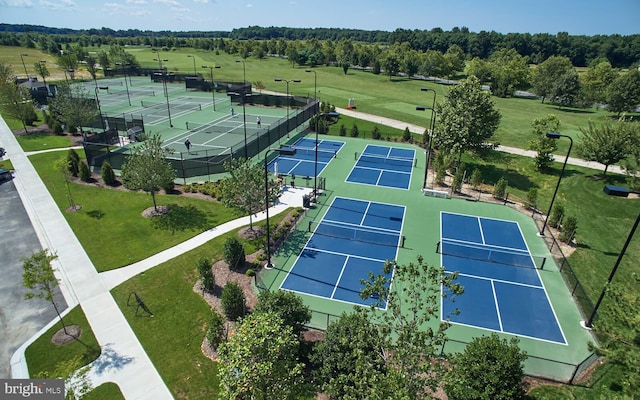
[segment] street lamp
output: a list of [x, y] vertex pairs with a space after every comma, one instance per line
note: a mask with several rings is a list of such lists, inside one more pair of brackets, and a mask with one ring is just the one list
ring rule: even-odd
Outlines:
[[23, 56], [28, 56], [28, 54], [24, 53], [20, 54], [20, 55], [22, 62], [26, 77], [29, 78], [28, 72], [26, 68], [26, 67]]
[[194, 73], [194, 77], [198, 76], [197, 75], [196, 67], [196, 63], [195, 56], [191, 55], [187, 55], [187, 57], [192, 58], [193, 62]]
[[104, 120], [102, 117], [101, 108], [99, 98], [98, 96], [98, 92], [100, 89], [109, 91], [108, 90], [108, 86], [97, 86], [95, 87], [95, 91], [96, 103], [98, 108], [99, 114], [99, 118], [101, 122], [103, 128], [103, 132], [106, 128]]
[[547, 225], [548, 220], [551, 213], [554, 201], [567, 163], [572, 148], [573, 142], [572, 138], [570, 136], [561, 134], [556, 132], [547, 132], [546, 137], [556, 140], [562, 137], [567, 137], [570, 141], [570, 145], [567, 153], [565, 159], [558, 181], [550, 204], [549, 211], [548, 211], [542, 228], [538, 234], [538, 236], [543, 237], [545, 236], [544, 231]]
[[317, 74], [315, 70], [306, 69], [305, 72], [314, 74], [314, 99], [317, 100]]
[[289, 94], [289, 83], [293, 82], [294, 83], [300, 83], [301, 81], [300, 79], [296, 79], [288, 80], [280, 78], [275, 78], [274, 81], [279, 82], [286, 82], [286, 89], [287, 109], [286, 107], [287, 115], [287, 134], [288, 136], [290, 131], [289, 124], [289, 107], [290, 103]]
[[246, 82], [246, 65], [244, 60], [237, 60], [234, 62], [238, 63], [242, 63], [243, 67], [243, 92], [245, 92]]
[[283, 155], [296, 155], [296, 149], [288, 147], [280, 147], [282, 148], [271, 149], [267, 149], [265, 155], [264, 162], [264, 166], [265, 200], [266, 224], [266, 249], [267, 261], [266, 268], [272, 268], [273, 266], [271, 263], [270, 238], [269, 213], [269, 203], [270, 205], [269, 196], [268, 173], [268, 154], [271, 152], [277, 152]]
[[123, 74], [124, 74], [124, 78], [126, 89], [127, 94], [128, 98], [129, 106], [131, 106], [131, 102], [128, 84], [127, 81], [127, 75], [125, 67], [125, 63], [122, 63], [116, 62], [116, 65], [118, 65], [122, 66]]
[[423, 184], [423, 188], [427, 188], [427, 183], [428, 171], [430, 163], [432, 145], [432, 141], [435, 127], [436, 119], [437, 115], [435, 110], [436, 98], [436, 90], [429, 88], [421, 88], [421, 91], [427, 92], [432, 90], [433, 94], [433, 101], [431, 107], [420, 106], [416, 106], [416, 110], [421, 111], [431, 110], [431, 115], [429, 125], [427, 129], [427, 134], [429, 135], [426, 154], [425, 170]]
[[[242, 101], [243, 114], [243, 118], [244, 140], [244, 147], [245, 159], [248, 160], [247, 138], [246, 121], [246, 117], [245, 98], [251, 96], [251, 94], [244, 94], [244, 95], [238, 92], [227, 92], [227, 95], [231, 96], [235, 95], [241, 97]], [[257, 137], [259, 141], [259, 134], [257, 134]], [[259, 144], [258, 147], [259, 149]]]
[[210, 71], [211, 84], [212, 96], [213, 111], [215, 112], [216, 111], [215, 100], [215, 86], [213, 78], [213, 69], [215, 68], [219, 70], [220, 66], [211, 66], [203, 65], [202, 68], [208, 68]]
[[597, 301], [587, 322], [581, 322], [585, 328], [590, 329], [592, 328], [593, 321], [600, 305], [615, 274], [627, 249], [630, 242], [640, 222], [640, 214], [638, 214], [635, 222], [630, 232], [620, 253], [619, 254], [616, 262], [610, 273], [606, 283]]

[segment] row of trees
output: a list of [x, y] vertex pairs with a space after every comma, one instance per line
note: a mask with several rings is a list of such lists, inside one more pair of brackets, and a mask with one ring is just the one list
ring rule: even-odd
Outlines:
[[251, 41], [268, 43], [269, 53], [284, 55], [284, 52], [273, 51], [278, 41], [295, 42], [317, 41], [336, 42], [347, 39], [355, 42], [387, 46], [397, 43], [407, 43], [412, 50], [424, 52], [434, 50], [443, 53], [453, 45], [459, 46], [469, 59], [476, 57], [486, 59], [500, 49], [513, 49], [523, 56], [528, 57], [534, 63], [539, 63], [552, 56], [568, 57], [575, 66], [585, 66], [592, 60], [599, 58], [608, 58], [614, 67], [628, 67], [638, 62], [637, 55], [640, 51], [640, 35], [598, 35], [592, 36], [570, 35], [566, 32], [550, 33], [510, 33], [504, 34], [493, 31], [470, 32], [466, 27], [455, 27], [449, 32], [436, 27], [430, 30], [409, 30], [400, 28], [393, 31], [369, 31], [356, 29], [264, 27], [253, 26], [235, 29], [230, 32], [213, 31], [209, 32], [158, 32], [134, 30], [114, 30], [107, 28], [83, 30], [76, 30], [36, 26], [3, 24], [0, 28], [0, 45], [19, 46], [30, 48], [38, 47], [53, 54], [57, 53], [67, 43], [79, 43], [84, 47], [116, 44], [158, 47], [191, 47], [210, 50], [219, 48], [226, 43], [243, 43]]

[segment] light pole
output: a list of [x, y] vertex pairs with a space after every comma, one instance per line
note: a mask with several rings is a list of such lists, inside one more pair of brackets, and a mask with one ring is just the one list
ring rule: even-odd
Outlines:
[[196, 67], [196, 63], [195, 56], [191, 55], [187, 55], [187, 57], [192, 58], [193, 62], [194, 73], [194, 77], [198, 76], [197, 75]]
[[99, 99], [98, 94], [99, 89], [108, 90], [108, 86], [99, 86], [101, 87], [96, 86], [95, 89], [95, 93], [96, 101], [99, 113], [99, 118], [101, 122], [103, 128], [103, 132], [106, 128], [104, 120], [102, 117], [101, 108]]
[[26, 77], [29, 78], [28, 72], [26, 68], [26, 67], [23, 56], [27, 56], [29, 55], [25, 53], [21, 53], [20, 55], [22, 62]]
[[640, 222], [640, 215], [639, 213], [631, 230], [619, 255], [615, 264], [610, 273], [606, 283], [600, 295], [588, 320], [584, 325], [584, 327], [589, 329], [592, 328], [593, 320], [602, 301], [613, 278], [617, 270], [626, 251], [631, 240], [634, 235], [637, 228]]
[[572, 138], [570, 136], [561, 134], [556, 132], [547, 132], [546, 137], [556, 140], [562, 137], [567, 137], [570, 141], [570, 145], [567, 153], [565, 159], [558, 181], [550, 204], [549, 211], [548, 211], [542, 228], [538, 234], [538, 236], [543, 237], [545, 236], [544, 231], [547, 225], [549, 217], [551, 213], [554, 201], [557, 194], [560, 183], [572, 148], [573, 142]]
[[271, 263], [270, 238], [269, 213], [269, 203], [270, 205], [269, 196], [268, 173], [268, 154], [271, 152], [277, 152], [283, 155], [296, 155], [296, 148], [282, 147], [281, 148], [271, 149], [267, 149], [265, 153], [264, 164], [264, 173], [265, 195], [265, 202], [266, 224], [266, 249], [267, 261], [266, 268], [272, 268], [273, 266]]
[[243, 93], [244, 93], [246, 89], [245, 90], [246, 84], [246, 65], [244, 60], [237, 60], [234, 62], [238, 63], [242, 63], [243, 67]]
[[317, 74], [315, 70], [306, 69], [305, 72], [314, 74], [314, 99], [317, 100]]
[[319, 142], [318, 137], [319, 126], [318, 121], [320, 117], [328, 116], [332, 118], [337, 118], [340, 114], [336, 112], [330, 112], [328, 113], [318, 113], [316, 117], [316, 123], [315, 121], [316, 126], [315, 131], [315, 151], [314, 174], [314, 191], [313, 189], [314, 199], [317, 195], [317, 187], [318, 165], [318, 146]]
[[419, 106], [416, 107], [416, 110], [422, 111], [431, 110], [431, 115], [429, 125], [427, 129], [427, 133], [429, 136], [427, 146], [425, 167], [425, 171], [423, 183], [423, 188], [427, 188], [427, 183], [428, 171], [430, 163], [432, 144], [432, 140], [434, 132], [436, 119], [437, 115], [435, 110], [436, 98], [436, 90], [429, 88], [421, 88], [421, 91], [427, 92], [432, 90], [433, 94], [433, 101], [431, 107]]
[[220, 66], [211, 66], [203, 65], [202, 68], [208, 68], [210, 71], [211, 86], [212, 94], [212, 101], [213, 109], [214, 113], [216, 111], [215, 98], [215, 86], [213, 78], [213, 69], [215, 68], [219, 70]]
[[117, 62], [116, 65], [118, 65], [122, 66], [123, 74], [124, 74], [124, 78], [126, 89], [127, 94], [128, 98], [129, 106], [131, 106], [131, 102], [128, 84], [127, 81], [127, 76], [125, 68], [125, 65], [126, 64]]
[[290, 102], [289, 95], [289, 83], [293, 82], [294, 83], [300, 83], [301, 81], [300, 79], [296, 79], [288, 80], [280, 78], [275, 78], [274, 81], [279, 82], [286, 82], [286, 97], [287, 105], [286, 109], [287, 113], [286, 115], [287, 119], [287, 134], [288, 136], [290, 131], [289, 124], [289, 106]]
[[169, 61], [166, 59], [162, 59], [160, 58], [158, 50], [157, 49], [153, 51], [157, 54], [158, 58], [153, 60], [158, 61], [163, 83], [164, 92], [166, 99], [168, 116], [170, 127], [173, 128], [172, 120], [171, 117], [169, 99], [168, 92], [167, 79], [167, 75], [164, 70], [162, 64], [163, 61]]
[[[251, 96], [251, 94], [244, 94], [244, 95], [238, 92], [227, 92], [227, 95], [231, 96], [235, 95], [240, 97], [242, 102], [243, 114], [243, 118], [244, 140], [244, 147], [245, 159], [248, 160], [247, 138], [246, 121], [246, 117], [245, 98]], [[259, 134], [257, 134], [257, 138], [259, 138]], [[259, 144], [258, 147], [259, 149]]]

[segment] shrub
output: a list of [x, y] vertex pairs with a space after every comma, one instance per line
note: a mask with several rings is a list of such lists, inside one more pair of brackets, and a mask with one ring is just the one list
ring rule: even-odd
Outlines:
[[78, 175], [80, 179], [84, 182], [88, 182], [91, 178], [91, 173], [89, 168], [86, 162], [84, 161], [80, 161], [78, 165]]
[[78, 130], [77, 127], [73, 126], [69, 126], [68, 128], [68, 132], [72, 134], [72, 135], [76, 135]]
[[438, 185], [440, 185], [444, 184], [444, 182], [446, 175], [446, 167], [441, 164], [437, 166], [435, 180]]
[[53, 128], [52, 128], [55, 135], [63, 135], [64, 131], [62, 125], [57, 121], [56, 120], [53, 124]]
[[410, 142], [412, 137], [411, 138], [411, 133], [408, 127], [405, 127], [405, 129], [402, 135], [402, 141], [406, 142]]
[[533, 210], [537, 209], [537, 205], [538, 191], [536, 188], [531, 188], [527, 193], [526, 199], [524, 205], [526, 209]]
[[346, 127], [342, 124], [340, 127], [339, 132], [339, 136], [346, 136]]
[[202, 281], [203, 287], [206, 291], [210, 292], [214, 289], [215, 285], [215, 277], [212, 271], [211, 264], [210, 260], [206, 258], [200, 258], [196, 263], [197, 270]]
[[250, 268], [246, 271], [245, 275], [251, 277], [255, 276], [255, 270], [251, 268]]
[[355, 125], [355, 122], [350, 131], [350, 137], [354, 137], [354, 138], [359, 136], [359, 130], [356, 123]]
[[162, 188], [165, 192], [169, 192], [173, 190], [175, 186], [175, 183], [172, 181], [168, 182], [166, 182], [166, 183]]
[[221, 314], [214, 310], [213, 309], [209, 327], [206, 334], [207, 339], [212, 349], [217, 350], [218, 346], [224, 340], [225, 336], [225, 332], [224, 319]]
[[78, 154], [75, 150], [76, 149], [69, 149], [67, 155], [67, 159], [69, 171], [74, 177], [78, 175], [80, 158]]
[[577, 218], [573, 216], [568, 216], [564, 219], [564, 223], [562, 225], [562, 230], [559, 236], [559, 240], [566, 243], [570, 243], [574, 237], [577, 230]]
[[476, 190], [479, 188], [482, 183], [482, 177], [481, 173], [479, 169], [475, 168], [470, 178], [470, 183], [472, 187]]
[[221, 299], [221, 304], [224, 314], [229, 320], [234, 321], [243, 316], [245, 309], [245, 296], [240, 286], [234, 282], [228, 282], [222, 290]]
[[223, 253], [224, 260], [229, 266], [229, 268], [233, 270], [244, 264], [245, 260], [245, 252], [243, 246], [237, 238], [233, 237], [230, 237], [225, 241]]
[[564, 204], [560, 203], [556, 203], [553, 208], [551, 213], [549, 216], [548, 224], [553, 227], [559, 227], [562, 222], [563, 216], [565, 212]]
[[463, 175], [462, 168], [458, 168], [458, 169], [453, 178], [452, 184], [452, 188], [454, 192], [461, 192], [463, 183]]
[[380, 130], [376, 124], [373, 129], [371, 135], [372, 135], [372, 139], [379, 140], [380, 140], [382, 136], [380, 132]]
[[508, 183], [506, 179], [502, 176], [495, 185], [494, 187], [493, 194], [492, 194], [494, 198], [499, 199], [504, 199], [506, 194], [506, 191]]
[[105, 184], [110, 185], [114, 185], [116, 182], [116, 177], [114, 172], [109, 162], [105, 161], [102, 165], [101, 170], [101, 177]]

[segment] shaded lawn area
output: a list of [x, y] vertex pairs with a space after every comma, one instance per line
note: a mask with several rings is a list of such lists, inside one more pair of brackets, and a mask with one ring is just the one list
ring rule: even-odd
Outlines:
[[[219, 383], [217, 372], [217, 364], [204, 356], [201, 350], [201, 345], [207, 330], [212, 310], [197, 292], [192, 289], [199, 278], [196, 269], [196, 261], [203, 257], [209, 258], [212, 263], [222, 259], [224, 244], [228, 237], [235, 236], [243, 243], [246, 254], [251, 254], [262, 246], [263, 238], [248, 241], [238, 236], [236, 230], [218, 237], [195, 249], [134, 277], [111, 291], [113, 295], [150, 358], [176, 399], [212, 399], [217, 395]], [[145, 316], [135, 317], [135, 309], [126, 306], [128, 295], [135, 290], [155, 316], [151, 318]], [[270, 225], [275, 228], [287, 211], [270, 218]], [[254, 223], [254, 226], [265, 226], [265, 221]]]
[[174, 195], [156, 195], [158, 205], [170, 205], [180, 213], [174, 213], [166, 224], [141, 216], [142, 211], [153, 206], [151, 196], [142, 192], [133, 193], [126, 190], [105, 189], [78, 183], [70, 183], [70, 190], [74, 203], [83, 206], [79, 212], [65, 212], [69, 205], [66, 186], [63, 175], [53, 167], [55, 160], [66, 157], [67, 151], [31, 155], [30, 159], [87, 253], [99, 272], [114, 269], [136, 262], [182, 242], [210, 228], [239, 217], [238, 213], [217, 202]]

